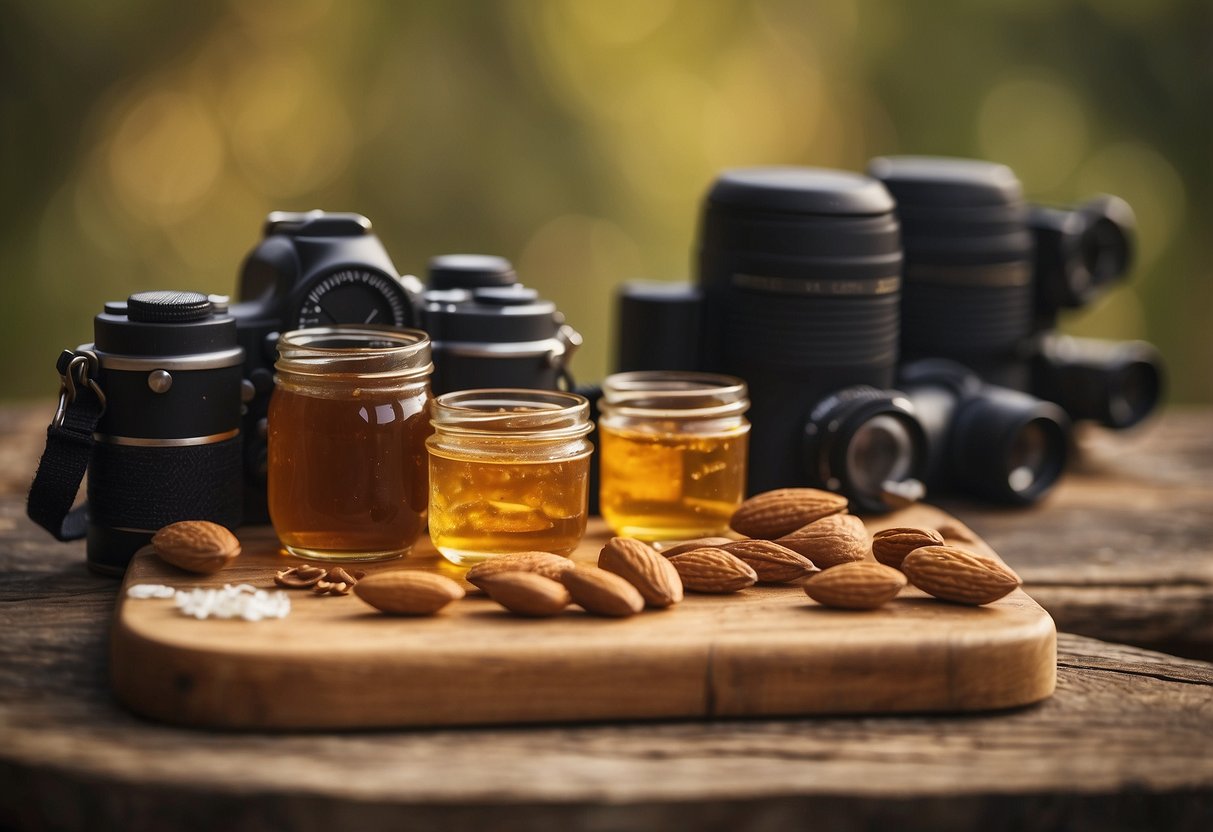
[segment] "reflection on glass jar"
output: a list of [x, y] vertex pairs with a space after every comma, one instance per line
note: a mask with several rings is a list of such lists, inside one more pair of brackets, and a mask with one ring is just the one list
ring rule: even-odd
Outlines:
[[569, 555], [579, 542], [586, 528], [589, 458], [593, 447], [585, 438], [591, 429], [586, 398], [570, 393], [518, 389], [465, 390], [440, 396], [434, 401], [434, 433], [427, 442], [430, 455], [430, 535], [438, 551], [455, 564], [469, 565], [500, 554], [523, 551], [542, 551]]
[[749, 423], [743, 415], [749, 406], [745, 383], [734, 377], [701, 373], [653, 371], [615, 374], [605, 379], [600, 407], [601, 480], [600, 505], [603, 517], [616, 534], [649, 541], [683, 539], [714, 535], [726, 532], [731, 515], [744, 497]]
[[428, 494], [425, 440], [430, 433], [429, 408], [430, 342], [424, 332], [389, 328], [340, 326], [293, 331], [280, 336], [275, 388], [268, 412], [268, 499], [271, 519], [278, 537], [289, 552], [302, 557], [327, 560], [364, 561], [398, 557], [408, 552], [424, 528]]

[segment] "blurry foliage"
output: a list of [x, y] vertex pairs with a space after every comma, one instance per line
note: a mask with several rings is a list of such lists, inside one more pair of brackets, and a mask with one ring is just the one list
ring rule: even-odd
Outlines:
[[1131, 281], [1068, 324], [1077, 333], [1154, 340], [1172, 365], [1172, 401], [1213, 401], [1213, 223], [1211, 14], [1208, 2], [1007, 0], [915, 2], [892, 0], [552, 0], [340, 3], [335, 0], [238, 0], [222, 3], [161, 3], [150, 0], [4, 0], [0, 13], [0, 145], [4, 201], [0, 229], [0, 397], [54, 394], [53, 361], [59, 349], [91, 339], [91, 318], [105, 302], [141, 289], [171, 287], [231, 293], [239, 263], [269, 210], [323, 208], [367, 213], [402, 271], [419, 272], [433, 254], [457, 251], [495, 252], [513, 259], [524, 281], [554, 300], [587, 338], [575, 366], [582, 379], [598, 378], [609, 368], [611, 288], [632, 277], [687, 278], [700, 197], [719, 168], [746, 164], [787, 163], [859, 169], [876, 153], [972, 155], [1012, 164], [1032, 197], [1065, 203], [1103, 190], [1130, 200], [1141, 222], [1139, 260]]

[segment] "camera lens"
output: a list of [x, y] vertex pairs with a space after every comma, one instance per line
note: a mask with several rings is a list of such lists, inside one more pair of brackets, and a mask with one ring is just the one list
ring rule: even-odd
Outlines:
[[1018, 493], [1028, 492], [1038, 483], [1050, 476], [1057, 476], [1051, 469], [1055, 459], [1051, 453], [1053, 447], [1048, 420], [1032, 420], [1020, 428], [1012, 440], [1007, 456], [1007, 482], [1010, 488]]
[[905, 281], [902, 294], [901, 355], [904, 361], [937, 356], [961, 362], [991, 382], [1018, 388], [1027, 387], [1027, 373], [1019, 348], [1031, 332], [1033, 308], [1032, 237], [1027, 226], [1027, 209], [1019, 181], [1008, 167], [983, 161], [924, 157], [881, 157], [870, 162], [869, 172], [883, 182], [896, 200], [905, 251]]
[[[750, 388], [752, 429], [749, 486], [751, 492], [816, 482], [793, 452], [816, 403], [832, 392], [860, 384], [882, 389], [891, 383], [897, 354], [899, 293], [902, 256], [898, 227], [889, 193], [878, 181], [858, 174], [807, 168], [772, 167], [731, 170], [720, 174], [706, 196], [699, 240], [699, 285], [703, 293], [703, 369], [743, 377]], [[842, 459], [830, 463], [829, 472], [838, 480], [849, 479]]]
[[1138, 423], [1153, 411], [1161, 399], [1163, 387], [1162, 359], [1153, 346], [1141, 341], [1120, 342], [1052, 335], [1041, 339], [1032, 367], [1034, 390], [1044, 398], [1057, 403], [1074, 419], [1092, 419], [1112, 429], [1125, 429]]
[[923, 476], [926, 437], [907, 400], [899, 394], [858, 385], [832, 394], [815, 407], [804, 429], [804, 465], [814, 482], [844, 494], [860, 511], [886, 511], [902, 502], [907, 490], [904, 484], [911, 483], [916, 487]]

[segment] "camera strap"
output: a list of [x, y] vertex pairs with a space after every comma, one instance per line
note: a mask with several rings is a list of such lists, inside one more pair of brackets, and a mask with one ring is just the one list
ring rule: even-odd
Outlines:
[[66, 350], [58, 358], [57, 367], [62, 380], [58, 408], [47, 431], [47, 441], [30, 490], [27, 506], [28, 516], [62, 542], [84, 537], [87, 529], [87, 505], [71, 509], [86, 472], [95, 441], [94, 432], [105, 410], [105, 397], [96, 380], [98, 365], [96, 356], [90, 352]]

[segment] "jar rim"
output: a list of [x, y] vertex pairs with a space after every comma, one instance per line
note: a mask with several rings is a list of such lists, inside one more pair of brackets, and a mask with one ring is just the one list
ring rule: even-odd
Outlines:
[[431, 346], [428, 334], [420, 330], [376, 325], [356, 324], [299, 329], [286, 332], [279, 336], [275, 369], [290, 374], [309, 376], [341, 376], [378, 377], [405, 380], [426, 378], [432, 373]]
[[642, 418], [676, 418], [713, 419], [742, 415], [750, 406], [746, 382], [738, 377], [721, 374], [685, 371], [634, 371], [610, 375], [602, 382], [603, 396], [601, 406], [604, 412]]
[[583, 437], [594, 428], [589, 418], [589, 402], [584, 396], [568, 392], [517, 388], [487, 388], [456, 391], [441, 395], [433, 400], [431, 424], [441, 433], [469, 436], [505, 436], [522, 439], [562, 439]]

